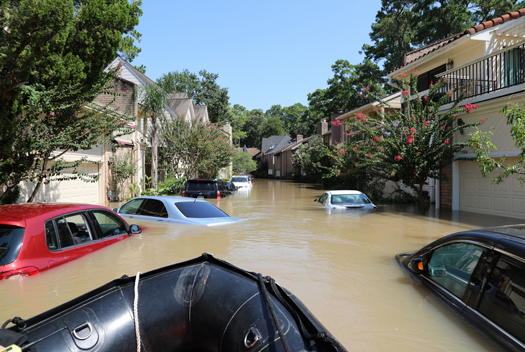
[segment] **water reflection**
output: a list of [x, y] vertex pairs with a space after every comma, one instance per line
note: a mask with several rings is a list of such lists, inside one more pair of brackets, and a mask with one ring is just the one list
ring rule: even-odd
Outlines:
[[323, 191], [313, 185], [273, 180], [257, 180], [252, 188], [220, 200], [208, 200], [232, 216], [248, 220], [236, 224], [214, 227], [169, 224], [149, 221], [137, 222], [144, 229], [143, 233], [57, 268], [28, 279], [0, 282], [1, 305], [0, 318], [2, 322], [15, 316], [30, 317], [80, 295], [124, 274], [131, 275], [196, 257], [205, 251], [244, 269], [270, 275], [300, 298], [329, 331], [350, 351], [405, 351], [411, 349], [426, 351], [496, 351], [495, 347], [478, 332], [467, 326], [463, 320], [424, 287], [410, 282], [394, 258], [395, 253], [414, 251], [445, 235], [462, 230], [522, 222], [514, 219], [430, 210], [423, 212], [414, 207], [379, 205], [375, 212], [329, 212], [314, 201]]

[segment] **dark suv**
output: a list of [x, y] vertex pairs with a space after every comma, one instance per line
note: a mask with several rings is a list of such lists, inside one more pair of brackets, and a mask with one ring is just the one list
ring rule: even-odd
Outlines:
[[208, 198], [222, 198], [232, 193], [231, 192], [227, 185], [223, 180], [217, 179], [191, 179], [187, 181], [182, 197], [191, 197], [195, 198], [199, 197]]
[[414, 253], [397, 255], [398, 261], [415, 282], [422, 282], [466, 318], [472, 322], [487, 334], [511, 350], [525, 351], [525, 225], [513, 225], [455, 233], [436, 241]]

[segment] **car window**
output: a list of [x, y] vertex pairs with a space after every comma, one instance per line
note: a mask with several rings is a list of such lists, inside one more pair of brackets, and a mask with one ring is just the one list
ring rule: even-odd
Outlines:
[[147, 199], [144, 205], [143, 205], [139, 215], [155, 217], [167, 218], [168, 214], [166, 209], [162, 201], [157, 200], [153, 199]]
[[432, 253], [428, 266], [428, 274], [430, 278], [460, 298], [463, 298], [465, 291], [476, 266], [483, 252], [484, 248], [468, 243], [453, 243], [441, 247], [437, 249]]
[[323, 204], [325, 203], [328, 197], [328, 193], [324, 193], [319, 200], [320, 203]]
[[100, 227], [102, 235], [101, 237], [103, 238], [120, 235], [128, 234], [126, 225], [121, 219], [110, 213], [105, 211], [97, 210], [92, 211], [92, 212], [97, 222]]
[[244, 183], [248, 182], [247, 178], [245, 177], [233, 177], [231, 180], [231, 182], [244, 182]]
[[188, 182], [187, 185], [186, 190], [189, 191], [215, 191], [215, 182], [204, 182], [200, 181], [202, 182]]
[[86, 218], [84, 213], [79, 213], [75, 214], [66, 216], [56, 219], [56, 221], [61, 248], [65, 248], [76, 245], [89, 242], [93, 240], [93, 236], [90, 229], [87, 224]]
[[363, 194], [361, 194], [359, 195], [362, 203], [366, 204], [370, 204], [371, 202], [367, 196]]
[[185, 216], [188, 218], [203, 218], [226, 217], [230, 217], [221, 210], [215, 206], [209, 203], [205, 202], [178, 202], [174, 204], [181, 212]]
[[125, 204], [120, 208], [119, 213], [126, 214], [137, 214], [140, 207], [146, 199], [134, 199]]
[[0, 229], [0, 266], [6, 265], [11, 263], [16, 260], [23, 242], [23, 239], [25, 228], [3, 226]]
[[525, 343], [525, 264], [506, 256], [502, 256], [495, 266], [489, 281], [486, 287], [478, 310], [481, 313], [508, 332]]
[[45, 231], [46, 241], [47, 247], [51, 250], [55, 250], [59, 249], [59, 248], [56, 231], [52, 220], [45, 222]]

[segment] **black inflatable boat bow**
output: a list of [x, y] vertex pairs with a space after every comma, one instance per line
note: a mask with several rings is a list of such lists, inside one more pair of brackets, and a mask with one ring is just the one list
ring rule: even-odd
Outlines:
[[299, 326], [301, 335], [308, 340], [321, 341], [330, 345], [338, 352], [348, 352], [339, 342], [326, 332], [318, 332], [314, 334], [310, 334], [307, 330], [299, 315], [296, 311], [282, 296], [276, 284], [274, 279], [269, 276], [262, 277], [262, 274], [258, 273], [258, 280], [259, 286], [270, 312], [272, 318], [280, 336], [285, 350], [287, 352], [292, 352], [286, 340], [270, 299], [266, 285], [269, 284], [270, 290], [280, 303], [284, 305], [289, 312], [293, 315], [294, 319]]

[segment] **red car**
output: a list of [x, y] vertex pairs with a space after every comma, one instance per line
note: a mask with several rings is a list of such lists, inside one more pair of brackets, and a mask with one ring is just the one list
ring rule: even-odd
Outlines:
[[24, 204], [0, 205], [0, 280], [13, 277], [30, 276], [80, 257], [131, 236], [143, 232], [138, 225], [129, 225], [119, 216], [106, 207], [94, 205], [51, 203], [27, 203]]

